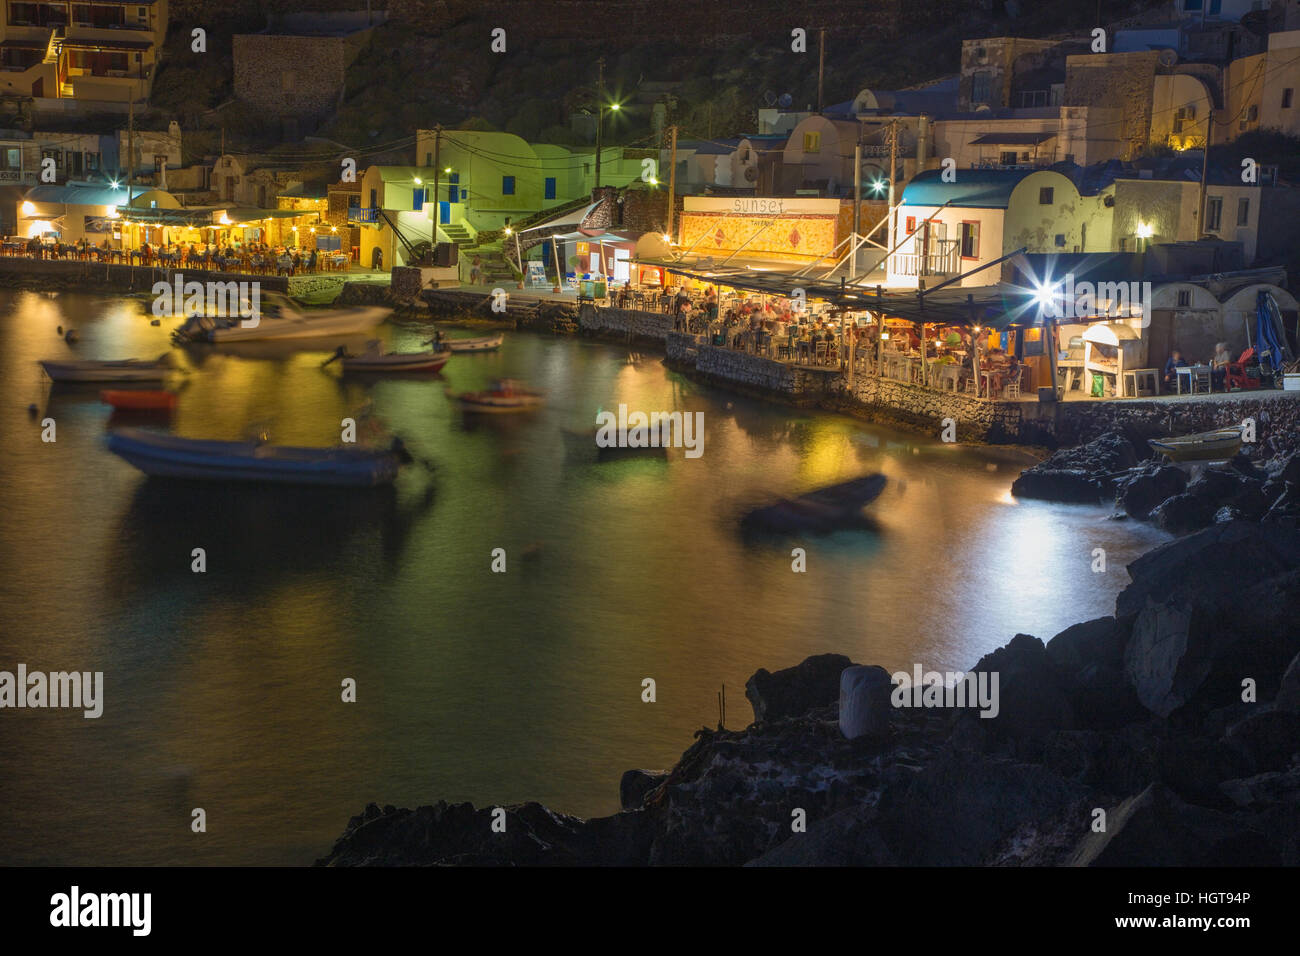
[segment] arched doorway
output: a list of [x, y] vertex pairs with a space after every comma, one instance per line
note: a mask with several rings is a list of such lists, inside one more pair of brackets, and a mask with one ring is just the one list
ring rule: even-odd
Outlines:
[[372, 269], [378, 271], [382, 271], [383, 267], [383, 256], [382, 249], [376, 246], [372, 251]]

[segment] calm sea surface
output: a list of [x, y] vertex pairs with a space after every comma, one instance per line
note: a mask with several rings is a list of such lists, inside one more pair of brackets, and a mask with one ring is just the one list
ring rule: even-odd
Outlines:
[[[1019, 631], [1047, 639], [1071, 623], [1110, 612], [1128, 561], [1164, 537], [1145, 525], [1107, 520], [1107, 508], [1013, 501], [1007, 489], [1023, 463], [1012, 451], [955, 447], [829, 415], [752, 402], [688, 382], [650, 357], [632, 365], [620, 347], [510, 333], [499, 354], [454, 356], [440, 377], [356, 382], [320, 365], [334, 341], [307, 350], [270, 344], [176, 350], [185, 385], [169, 428], [186, 437], [239, 438], [264, 429], [276, 443], [324, 445], [339, 441], [341, 420], [366, 408], [436, 467], [405, 472], [395, 489], [366, 492], [211, 486], [150, 480], [104, 449], [110, 411], [93, 387], [50, 386], [37, 359], [152, 357], [169, 350], [170, 320], [151, 328], [145, 299], [0, 292], [0, 669], [103, 671], [104, 715], [93, 721], [72, 710], [0, 710], [0, 864], [307, 864], [325, 853], [351, 816], [370, 801], [412, 806], [443, 799], [484, 804], [535, 800], [582, 816], [614, 812], [624, 769], [670, 767], [701, 725], [717, 723], [716, 693], [726, 684], [729, 727], [752, 719], [742, 684], [757, 667], [780, 668], [827, 650], [891, 668], [963, 669]], [[879, 527], [817, 539], [745, 541], [736, 522], [747, 506], [875, 471], [891, 480], [871, 510]], [[599, 463], [573, 455], [560, 429], [593, 427], [597, 411], [623, 404], [645, 411], [703, 411], [704, 456]], [[481, 386], [497, 375], [516, 376], [549, 393], [546, 409], [532, 416], [467, 423], [443, 392]], [[395, 348], [416, 349], [426, 329], [382, 327]], [[1092, 548], [1106, 548], [1110, 572], [1092, 573]], [[791, 573], [793, 546], [807, 548], [807, 573]], [[507, 573], [490, 572], [493, 548], [506, 549]], [[56, 420], [57, 442], [41, 442], [40, 419]], [[206, 810], [207, 833], [190, 832], [193, 808]], [[206, 549], [207, 573], [191, 572], [192, 549]], [[657, 681], [657, 703], [640, 700], [645, 677]], [[357, 702], [340, 701], [343, 679], [356, 680]], [[78, 329], [81, 342], [67, 346], [57, 327]]]

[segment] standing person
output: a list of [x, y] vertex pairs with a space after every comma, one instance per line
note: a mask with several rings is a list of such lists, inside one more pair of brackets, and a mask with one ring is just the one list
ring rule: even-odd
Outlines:
[[472, 261], [470, 273], [470, 285], [478, 285], [481, 275], [481, 257], [476, 255]]

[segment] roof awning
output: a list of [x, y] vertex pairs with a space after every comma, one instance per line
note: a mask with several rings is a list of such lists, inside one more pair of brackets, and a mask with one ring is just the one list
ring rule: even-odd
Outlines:
[[218, 213], [223, 213], [232, 223], [249, 222], [272, 219], [289, 219], [307, 216], [315, 216], [319, 218], [319, 210], [297, 210], [265, 209], [253, 207], [229, 207], [223, 209], [209, 210]]
[[600, 203], [596, 202], [571, 211], [556, 218], [518, 231], [519, 235], [539, 229], [556, 227], [579, 226], [586, 218]]
[[125, 206], [120, 208], [120, 219], [136, 223], [156, 225], [189, 226], [199, 228], [212, 225], [212, 210], [204, 208], [141, 208]]
[[1056, 133], [1046, 132], [1004, 132], [1000, 133], [984, 133], [972, 140], [969, 145], [1037, 145], [1056, 137]]

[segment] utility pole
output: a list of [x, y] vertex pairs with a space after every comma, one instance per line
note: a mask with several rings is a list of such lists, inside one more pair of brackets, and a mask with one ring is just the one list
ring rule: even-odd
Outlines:
[[[895, 233], [896, 229], [895, 196], [896, 163], [897, 153], [897, 119], [890, 123], [889, 133], [890, 153], [890, 165], [888, 189], [888, 221], [887, 225], [888, 237], [888, 247], [891, 255], [896, 243]], [[885, 266], [888, 271], [889, 264], [886, 259]]]
[[1207, 208], [1208, 158], [1212, 131], [1213, 115], [1213, 103], [1209, 102], [1207, 112], [1205, 141], [1203, 152], [1203, 160], [1200, 181], [1197, 230], [1197, 240], [1208, 233], [1206, 220]]
[[670, 129], [670, 164], [667, 221], [667, 233], [669, 244], [672, 240], [675, 209], [675, 183], [677, 140], [678, 127], [674, 124]]
[[825, 48], [825, 38], [826, 28], [822, 26], [819, 30], [819, 58], [818, 81], [817, 109], [818, 113], [822, 112], [824, 105], [823, 91]]
[[853, 229], [850, 252], [850, 278], [856, 279], [857, 258], [858, 244], [861, 225], [860, 215], [861, 209], [861, 180], [862, 158], [861, 127], [858, 142], [855, 146]]
[[128, 164], [127, 205], [130, 205], [132, 198], [132, 188], [134, 173], [134, 151], [133, 114], [134, 94], [132, 93], [129, 103], [128, 112]]
[[598, 61], [599, 76], [596, 94], [597, 98], [597, 118], [595, 172], [595, 186], [599, 189], [601, 182], [601, 166], [602, 136], [604, 101], [604, 75], [605, 59], [602, 55]]
[[432, 195], [431, 226], [431, 246], [430, 250], [431, 266], [437, 242], [437, 229], [440, 217], [440, 208], [438, 202], [441, 169], [440, 158], [441, 124], [435, 124], [434, 177]]

